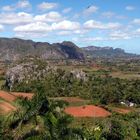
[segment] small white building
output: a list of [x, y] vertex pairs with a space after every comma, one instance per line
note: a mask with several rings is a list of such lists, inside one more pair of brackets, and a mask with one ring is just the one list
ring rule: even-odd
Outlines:
[[120, 104], [123, 105], [127, 106], [132, 107], [136, 106], [136, 104], [132, 102], [126, 101], [121, 101]]

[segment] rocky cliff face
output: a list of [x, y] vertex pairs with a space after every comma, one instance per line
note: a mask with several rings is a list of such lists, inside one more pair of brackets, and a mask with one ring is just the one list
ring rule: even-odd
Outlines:
[[16, 60], [22, 58], [26, 56], [37, 56], [46, 59], [84, 59], [84, 55], [80, 48], [71, 42], [65, 42], [53, 44], [50, 44], [46, 42], [45, 43], [39, 42], [35, 42], [31, 40], [24, 40], [16, 38], [8, 39], [10, 38], [0, 38], [0, 59], [3, 60]]
[[62, 54], [66, 57], [64, 58], [74, 59], [78, 59], [76, 58], [81, 59], [83, 59], [84, 58], [84, 54], [83, 54], [82, 50], [73, 43], [68, 41], [65, 41], [61, 43], [54, 43], [53, 46], [56, 46], [54, 47], [59, 48], [60, 51], [64, 53]]
[[9, 69], [6, 73], [6, 84], [5, 84], [9, 89], [13, 89], [12, 88], [15, 83], [25, 82], [27, 85], [30, 80], [40, 80], [46, 76], [46, 75], [50, 73], [54, 73], [56, 70], [56, 68], [51, 66], [47, 66], [45, 63], [45, 65], [41, 63], [31, 62], [27, 62], [25, 63], [17, 64], [17, 65]]

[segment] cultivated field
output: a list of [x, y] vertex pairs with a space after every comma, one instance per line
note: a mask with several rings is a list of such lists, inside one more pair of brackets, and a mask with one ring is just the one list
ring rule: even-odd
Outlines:
[[16, 110], [16, 106], [13, 105], [15, 104], [13, 104], [15, 100], [19, 97], [28, 98], [26, 99], [31, 99], [33, 95], [34, 94], [28, 93], [22, 93], [12, 92], [0, 91], [0, 114], [5, 114], [10, 112]]
[[[111, 112], [100, 106], [91, 105], [87, 105], [91, 102], [88, 100], [86, 100], [79, 97], [58, 97], [54, 98], [50, 98], [48, 99], [55, 100], [61, 100], [65, 101], [69, 103], [69, 106], [64, 109], [64, 112], [71, 115], [75, 117], [106, 117], [110, 116], [112, 112], [123, 113], [123, 114], [131, 112], [131, 111], [132, 110], [123, 108], [115, 107], [109, 107], [111, 110]], [[0, 114], [4, 114], [14, 110], [16, 110], [16, 106], [14, 106], [14, 101], [19, 97], [27, 98], [28, 99], [32, 99], [33, 95], [33, 93], [14, 92], [12, 92], [0, 91]]]
[[71, 115], [75, 117], [106, 117], [110, 115], [111, 115], [111, 113], [100, 107], [99, 107], [92, 105], [87, 105], [85, 106], [73, 107], [69, 107], [65, 109], [65, 111], [66, 113]]

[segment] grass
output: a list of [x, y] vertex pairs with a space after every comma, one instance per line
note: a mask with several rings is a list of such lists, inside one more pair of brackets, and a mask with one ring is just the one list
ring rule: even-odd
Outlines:
[[83, 106], [88, 104], [88, 101], [83, 101], [81, 102], [73, 102], [69, 103], [69, 106]]
[[0, 97], [0, 102], [4, 102], [5, 100], [1, 98]]
[[5, 80], [0, 80], [0, 91], [2, 86], [4, 84]]
[[78, 69], [88, 72], [95, 72], [99, 70], [101, 68], [98, 68], [90, 66], [81, 65], [77, 66], [79, 65], [75, 66], [70, 66], [72, 65], [68, 66], [62, 65], [60, 66], [56, 66], [59, 68], [63, 69], [67, 71], [71, 71], [72, 70]]
[[[58, 66], [58, 67], [63, 69], [67, 71], [71, 71], [77, 69], [83, 70], [84, 71], [90, 74], [90, 73], [93, 74], [98, 75], [98, 76], [100, 75], [104, 75], [105, 73], [101, 70], [107, 70], [107, 68], [104, 68], [102, 69], [90, 66], [83, 66], [85, 65], [77, 66], [73, 66], [69, 65], [71, 66], [60, 65], [62, 66]], [[127, 71], [124, 72], [117, 69], [116, 70], [114, 73], [113, 71], [109, 73], [109, 75], [115, 78], [126, 79], [131, 79], [129, 80], [134, 79], [140, 79], [140, 74], [137, 73], [139, 72]]]
[[[81, 101], [77, 101], [69, 102], [67, 100], [63, 100], [65, 99], [63, 97], [56, 97], [58, 98], [54, 97], [56, 98], [49, 98], [52, 100], [64, 101], [68, 102], [68, 106], [83, 106], [88, 104], [91, 103], [90, 100], [86, 100], [85, 98], [85, 101], [82, 97], [81, 99], [83, 99]], [[69, 97], [65, 97], [68, 99]], [[62, 98], [63, 98], [64, 99], [60, 99]], [[75, 96], [74, 98], [76, 98]], [[71, 98], [72, 97], [70, 97], [70, 98]]]
[[74, 118], [73, 123], [72, 121], [71, 127], [76, 127], [74, 126], [78, 127], [81, 127], [92, 128], [101, 124], [106, 118], [96, 118], [86, 117], [84, 118]]
[[123, 73], [125, 72], [121, 72], [117, 71], [119, 72], [112, 72], [110, 75], [115, 78], [126, 79], [140, 79], [140, 74], [128, 72]]

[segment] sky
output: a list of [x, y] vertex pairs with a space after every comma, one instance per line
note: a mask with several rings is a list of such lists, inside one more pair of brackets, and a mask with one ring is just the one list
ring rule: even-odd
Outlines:
[[80, 47], [84, 47], [93, 45], [102, 47], [109, 46], [115, 48], [123, 48], [126, 52], [140, 54], [140, 0], [0, 0], [0, 37], [16, 38], [29, 39], [36, 41], [54, 43], [54, 42], [71, 41], [75, 43]]

